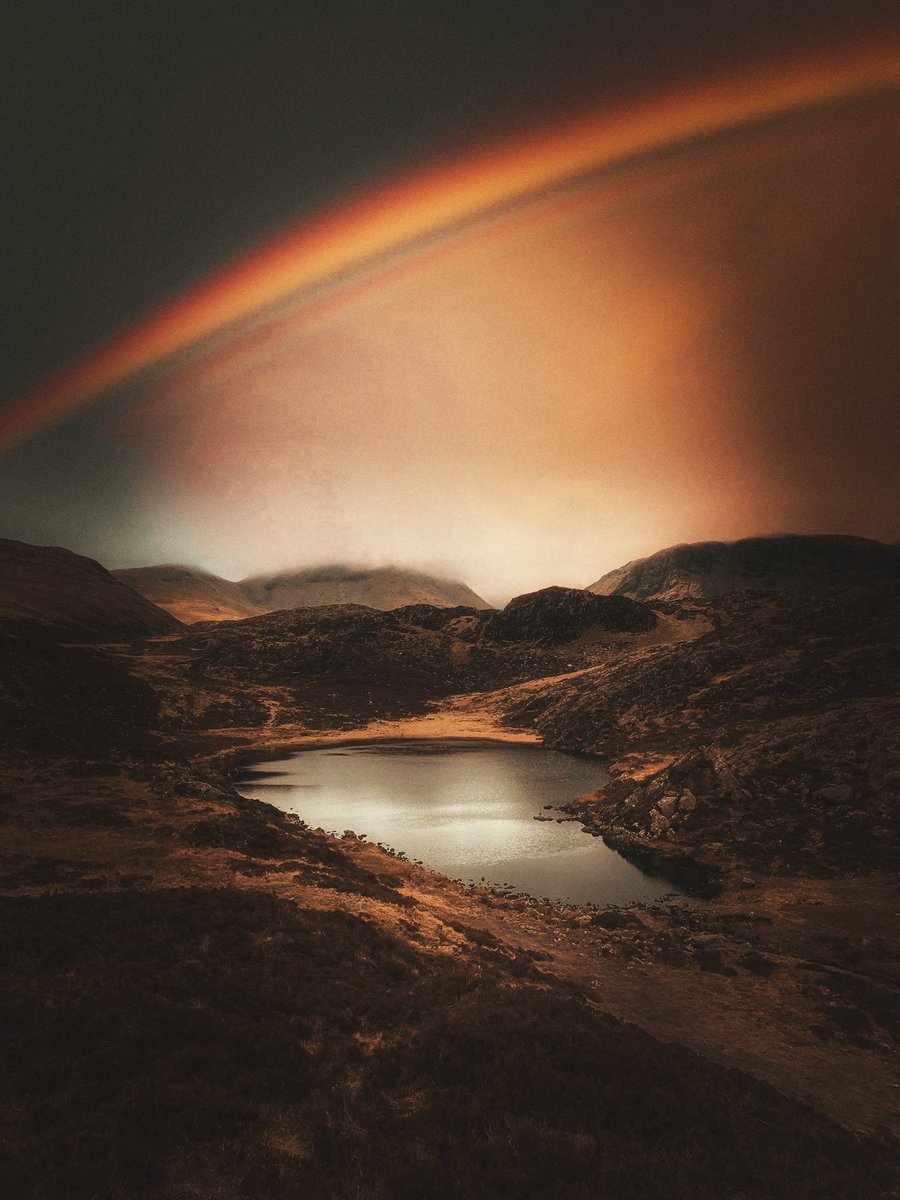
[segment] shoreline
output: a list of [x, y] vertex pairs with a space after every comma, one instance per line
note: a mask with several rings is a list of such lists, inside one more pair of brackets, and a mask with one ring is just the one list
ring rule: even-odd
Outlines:
[[277, 727], [277, 732], [271, 728], [224, 729], [220, 733], [234, 744], [216, 749], [211, 747], [208, 733], [196, 757], [210, 765], [217, 766], [243, 762], [250, 758], [264, 759], [287, 753], [341, 746], [417, 742], [498, 746], [516, 745], [552, 749], [534, 730], [506, 727], [484, 710], [473, 715], [450, 708], [449, 704], [443, 711], [390, 721], [380, 720], [352, 729], [320, 729]]
[[[592, 760], [605, 765], [605, 758], [576, 751], [559, 750], [536, 738], [523, 739], [511, 730], [512, 736], [452, 736], [428, 737], [413, 733], [371, 735], [368, 726], [356, 731], [338, 731], [291, 744], [271, 747], [263, 754], [242, 748], [231, 762], [228, 774], [230, 785], [238, 789], [238, 784], [250, 781], [241, 778], [241, 768], [252, 762], [268, 762], [310, 751], [335, 748], [395, 747], [428, 747], [434, 750], [512, 748], [548, 751], [566, 756]], [[605, 847], [636, 868], [675, 885], [678, 890], [671, 897], [688, 902], [707, 901], [724, 891], [726, 874], [682, 853], [678, 855], [617, 837], [614, 831], [600, 829], [574, 810], [574, 798], [569, 803], [553, 806], [553, 812], [562, 816], [545, 817], [541, 813], [531, 818], [538, 821], [579, 823], [583, 834], [600, 839]], [[664, 900], [632, 901], [626, 905], [585, 903], [559, 899], [548, 902], [568, 909], [585, 910], [608, 907], [653, 907]], [[514, 894], [516, 898], [531, 899], [538, 903], [547, 902], [546, 897], [523, 891]], [[502, 884], [484, 885], [499, 895], [512, 895]], [[420, 863], [421, 867], [445, 878], [444, 873]], [[398, 727], [416, 723], [398, 722]]]

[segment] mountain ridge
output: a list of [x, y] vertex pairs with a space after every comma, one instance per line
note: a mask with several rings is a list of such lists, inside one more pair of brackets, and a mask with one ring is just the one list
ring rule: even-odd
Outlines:
[[119, 569], [112, 572], [114, 576], [157, 605], [187, 624], [205, 620], [233, 620], [258, 615], [265, 610], [252, 603], [245, 595], [239, 583], [233, 582], [201, 569], [179, 564], [162, 564], [153, 566]]
[[443, 607], [490, 608], [486, 601], [465, 584], [408, 568], [394, 567], [365, 568], [338, 563], [254, 576], [233, 582], [203, 570], [181, 564], [164, 564], [115, 570], [114, 576], [187, 624], [210, 620], [237, 620], [283, 610], [340, 604], [357, 604], [384, 611], [412, 604], [427, 604]]
[[614, 569], [589, 586], [587, 590], [597, 595], [620, 595], [644, 601], [677, 601], [710, 599], [747, 588], [812, 594], [831, 587], [863, 583], [880, 578], [900, 578], [900, 547], [852, 535], [781, 534], [740, 539], [731, 542], [711, 541], [677, 544]]

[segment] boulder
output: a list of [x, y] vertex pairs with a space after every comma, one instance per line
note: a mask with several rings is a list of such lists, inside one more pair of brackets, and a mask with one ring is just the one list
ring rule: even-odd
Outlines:
[[822, 787], [813, 793], [816, 798], [837, 804], [851, 802], [853, 795], [852, 788], [846, 784], [833, 784]]

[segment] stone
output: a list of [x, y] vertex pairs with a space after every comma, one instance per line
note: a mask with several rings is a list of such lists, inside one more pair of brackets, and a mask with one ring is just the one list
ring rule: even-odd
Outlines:
[[833, 803], [846, 803], [850, 801], [853, 795], [852, 788], [847, 784], [831, 784], [818, 789], [813, 794], [815, 797]]
[[677, 797], [675, 793], [667, 792], [659, 801], [656, 807], [659, 812], [665, 817], [670, 818], [675, 811], [677, 803]]
[[670, 821], [663, 815], [657, 811], [653, 811], [651, 818], [650, 832], [653, 837], [659, 837], [662, 833], [670, 828]]
[[649, 782], [644, 788], [644, 792], [648, 800], [654, 801], [660, 798], [665, 794], [666, 788], [666, 782], [663, 778], [657, 777]]

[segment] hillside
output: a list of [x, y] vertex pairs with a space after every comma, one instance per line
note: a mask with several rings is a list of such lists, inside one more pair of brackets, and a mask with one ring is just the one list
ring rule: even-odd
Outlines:
[[121, 581], [95, 561], [62, 548], [37, 546], [0, 538], [0, 620], [30, 627], [38, 626], [54, 630], [63, 640], [103, 642], [175, 633], [181, 628], [180, 622]]
[[155, 566], [123, 569], [112, 572], [118, 579], [185, 623], [238, 620], [266, 613], [299, 608], [350, 604], [385, 611], [413, 604], [488, 609], [488, 604], [465, 584], [398, 567], [365, 569], [340, 565], [326, 566], [247, 578], [236, 583], [199, 569], [177, 564]]
[[549, 587], [513, 598], [504, 609], [493, 616], [486, 628], [486, 635], [498, 641], [534, 641], [544, 645], [560, 645], [571, 642], [591, 632], [637, 633], [651, 631], [657, 624], [657, 617], [646, 605], [622, 596], [609, 597], [596, 595], [588, 591], [561, 587]]
[[213, 620], [234, 620], [256, 615], [264, 610], [248, 599], [239, 583], [235, 583], [199, 569], [177, 564], [155, 566], [115, 570], [112, 575], [185, 623]]
[[189, 631], [166, 651], [189, 661], [192, 700], [183, 695], [184, 683], [174, 681], [169, 701], [183, 722], [196, 706], [196, 695], [203, 692], [223, 723], [240, 725], [257, 719], [255, 694], [266, 688], [266, 706], [280, 724], [301, 719], [311, 726], [352, 726], [354, 722], [421, 713], [431, 702], [448, 696], [481, 691], [594, 664], [624, 646], [641, 646], [657, 624], [653, 613], [644, 605], [622, 598], [603, 598], [561, 587], [515, 599], [502, 611], [420, 604], [385, 611], [359, 605], [325, 605], [278, 611], [241, 621], [206, 626]]
[[779, 874], [889, 869], [896, 853], [898, 793], [900, 778], [900, 581], [889, 581], [812, 598], [737, 592], [708, 603], [713, 629], [692, 641], [660, 646], [651, 655], [626, 649], [599, 667], [509, 696], [506, 715], [517, 723], [532, 722], [548, 745], [605, 756], [611, 762], [612, 782], [599, 796], [582, 798], [578, 812], [617, 843], [664, 856], [686, 853], [711, 867]]
[[714, 598], [736, 590], [749, 589], [778, 590], [808, 594], [834, 587], [850, 587], [887, 578], [900, 579], [900, 548], [860, 537], [815, 535], [786, 535], [742, 539], [732, 543], [711, 541], [673, 546], [609, 572], [587, 589], [600, 595], [622, 595], [645, 601], [678, 601]]
[[382, 610], [388, 610], [412, 604], [425, 604], [448, 607], [465, 606], [480, 609], [489, 608], [488, 604], [465, 584], [398, 567], [357, 568], [338, 564], [243, 579], [241, 585], [244, 594], [264, 611], [337, 604], [355, 604]]

